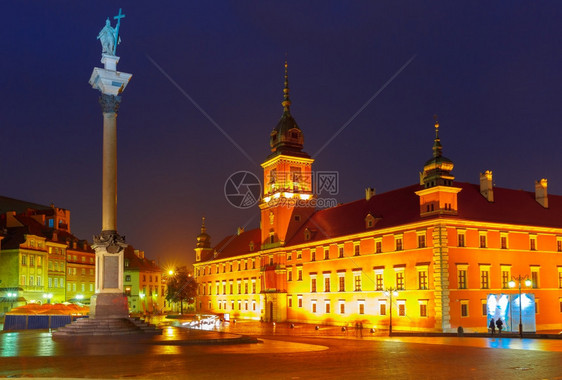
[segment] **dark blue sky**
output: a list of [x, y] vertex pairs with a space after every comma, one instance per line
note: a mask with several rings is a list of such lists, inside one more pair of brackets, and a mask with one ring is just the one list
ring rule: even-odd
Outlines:
[[[477, 183], [479, 171], [493, 170], [496, 186], [533, 191], [536, 178], [548, 177], [550, 193], [562, 194], [562, 135], [559, 130], [562, 117], [562, 2], [460, 2], [284, 1], [182, 2], [160, 5], [153, 1], [96, 2], [56, 1], [14, 1], [0, 5], [4, 19], [0, 27], [2, 51], [0, 84], [2, 90], [0, 139], [2, 146], [0, 195], [71, 209], [73, 233], [88, 240], [101, 229], [101, 158], [102, 118], [97, 92], [87, 84], [93, 67], [100, 66], [101, 47], [96, 38], [105, 21], [122, 7], [126, 17], [122, 22], [118, 70], [134, 74], [123, 96], [118, 121], [119, 155], [119, 233], [126, 235], [128, 242], [164, 264], [176, 259], [192, 261], [194, 242], [204, 214], [214, 243], [254, 218], [248, 227], [258, 227], [259, 209], [239, 210], [230, 205], [223, 194], [225, 180], [235, 171], [248, 170], [261, 176], [260, 164], [269, 153], [268, 136], [282, 114], [283, 62], [288, 51], [292, 113], [305, 135], [305, 151], [315, 154], [360, 107], [414, 55], [415, 59], [316, 158], [315, 169], [340, 172], [339, 203], [363, 198], [365, 186], [375, 187], [378, 193], [416, 183], [424, 162], [431, 156], [434, 113], [439, 114], [444, 155], [454, 161], [456, 180]], [[247, 159], [147, 58], [151, 57], [253, 160]]]

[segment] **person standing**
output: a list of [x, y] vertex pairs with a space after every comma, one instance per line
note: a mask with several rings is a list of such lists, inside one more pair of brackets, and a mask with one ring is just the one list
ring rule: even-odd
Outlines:
[[491, 321], [490, 319], [489, 328], [491, 331], [492, 336], [494, 335], [496, 326], [494, 319], [492, 317]]
[[503, 323], [501, 319], [502, 318], [498, 318], [497, 322], [496, 320], [496, 325], [498, 329], [498, 334], [501, 335], [502, 327], [503, 327]]

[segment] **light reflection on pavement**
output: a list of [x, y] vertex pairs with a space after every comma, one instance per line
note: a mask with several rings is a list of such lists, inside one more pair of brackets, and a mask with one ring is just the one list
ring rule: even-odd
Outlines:
[[508, 338], [502, 338], [450, 337], [402, 337], [378, 338], [369, 338], [375, 340], [382, 340], [398, 342], [446, 345], [470, 347], [510, 349], [541, 351], [562, 352], [562, 340], [556, 339], [530, 339]]

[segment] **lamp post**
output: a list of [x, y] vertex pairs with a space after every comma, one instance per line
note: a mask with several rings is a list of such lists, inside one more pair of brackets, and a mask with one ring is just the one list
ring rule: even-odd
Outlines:
[[530, 287], [532, 284], [531, 280], [528, 279], [528, 276], [522, 276], [520, 275], [516, 277], [512, 277], [512, 279], [508, 284], [510, 288], [514, 288], [517, 284], [518, 285], [519, 297], [519, 335], [522, 340], [523, 335], [522, 316], [522, 282], [524, 281], [525, 282], [525, 286]]
[[390, 306], [389, 309], [389, 313], [390, 317], [389, 322], [389, 336], [393, 335], [392, 334], [392, 310], [393, 296], [396, 297], [398, 296], [398, 292], [395, 288], [391, 287], [389, 288], [387, 288], [387, 289], [384, 293], [385, 296], [389, 297]]
[[9, 292], [11, 293], [7, 293], [7, 296], [10, 301], [11, 306], [10, 307], [11, 310], [13, 307], [14, 300], [17, 299], [17, 293], [13, 293]]
[[46, 299], [48, 304], [52, 303], [51, 302], [51, 300], [53, 296], [51, 293], [45, 293], [47, 294], [43, 294], [43, 298], [45, 298]]

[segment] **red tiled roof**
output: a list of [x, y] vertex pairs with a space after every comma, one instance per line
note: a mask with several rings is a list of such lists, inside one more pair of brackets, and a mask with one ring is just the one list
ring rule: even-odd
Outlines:
[[[209, 255], [211, 257], [203, 257], [201, 261], [207, 261], [237, 256], [259, 251], [261, 244], [261, 230], [259, 228], [243, 232], [242, 233], [229, 236], [226, 237], [213, 248], [217, 253], [216, 259]], [[250, 249], [250, 242], [253, 242], [254, 246], [253, 252]]]
[[161, 268], [150, 260], [146, 258], [141, 258], [137, 256], [134, 252], [134, 248], [131, 246], [126, 246], [124, 253], [124, 259], [128, 260], [128, 265], [124, 270], [137, 270], [140, 272], [162, 272]]
[[[309, 242], [350, 235], [367, 231], [365, 219], [368, 214], [373, 215], [375, 223], [372, 229], [375, 230], [402, 225], [438, 217], [439, 216], [420, 217], [419, 198], [415, 192], [424, 188], [418, 184], [406, 187], [373, 196], [369, 201], [362, 199], [331, 208], [316, 211], [300, 228], [292, 237], [288, 238], [286, 247], [306, 243], [304, 230], [309, 229], [311, 236]], [[458, 216], [449, 216], [462, 220], [562, 228], [562, 196], [548, 194], [549, 209], [545, 209], [535, 199], [534, 192], [494, 187], [494, 202], [488, 202], [480, 193], [479, 185], [458, 182], [453, 185], [462, 189], [458, 194]], [[237, 235], [227, 236], [214, 248], [218, 253], [216, 259], [232, 257], [250, 253], [249, 242], [253, 241], [257, 251], [262, 240], [259, 228]], [[210, 256], [203, 261], [214, 259]]]

